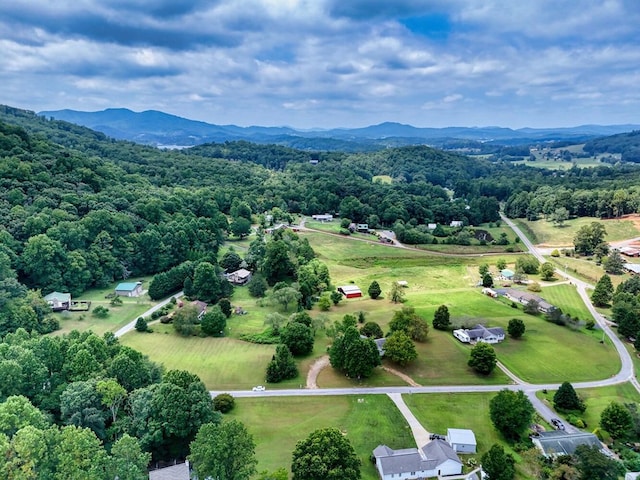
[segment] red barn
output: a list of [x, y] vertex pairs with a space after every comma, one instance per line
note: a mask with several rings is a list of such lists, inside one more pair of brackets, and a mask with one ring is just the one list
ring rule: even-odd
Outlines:
[[362, 293], [358, 286], [352, 285], [348, 285], [346, 286], [341, 286], [337, 288], [337, 291], [341, 293], [347, 298], [355, 298], [362, 297]]

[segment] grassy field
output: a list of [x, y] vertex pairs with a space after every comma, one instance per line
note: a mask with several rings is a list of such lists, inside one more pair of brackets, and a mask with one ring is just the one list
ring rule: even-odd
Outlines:
[[393, 180], [391, 176], [387, 175], [376, 175], [378, 176], [373, 176], [372, 181], [373, 183], [392, 184]]
[[560, 284], [562, 285], [545, 286], [539, 294], [542, 297], [548, 302], [556, 307], [561, 308], [564, 313], [569, 314], [574, 318], [578, 318], [583, 322], [591, 318], [590, 313], [577, 291], [575, 286], [567, 284]]
[[240, 399], [236, 399], [236, 408], [227, 415], [242, 421], [253, 435], [256, 442], [256, 453], [258, 461], [258, 470], [273, 470], [283, 467], [290, 471], [291, 455], [297, 442], [304, 439], [313, 431], [320, 428], [334, 427], [340, 429], [349, 439], [362, 462], [362, 480], [377, 480], [377, 475], [374, 467], [369, 460], [372, 451], [378, 444], [385, 444], [393, 448], [407, 448], [415, 445], [411, 432], [403, 417], [389, 398], [383, 395], [375, 396], [362, 396], [274, 398]]
[[[595, 284], [605, 273], [604, 269], [593, 261], [587, 260], [586, 258], [560, 257], [549, 257], [546, 259], [555, 265], [557, 269], [570, 274], [590, 283]], [[610, 275], [614, 287], [631, 277], [628, 273], [621, 275]]]
[[567, 170], [576, 165], [581, 168], [595, 167], [602, 164], [599, 160], [591, 158], [580, 158], [578, 159], [574, 159], [570, 162], [566, 162], [559, 160], [548, 160], [538, 159], [534, 161], [525, 160], [521, 161], [513, 162], [515, 164], [525, 165], [530, 167], [553, 170]]
[[515, 221], [520, 226], [524, 225], [525, 232], [532, 231], [535, 237], [532, 241], [549, 246], [568, 247], [573, 247], [573, 239], [579, 228], [592, 222], [596, 222], [603, 223], [607, 232], [606, 241], [616, 241], [628, 239], [640, 236], [640, 232], [632, 221], [628, 220], [603, 220], [593, 217], [581, 217], [566, 221], [563, 227], [555, 226], [553, 223], [543, 219], [542, 220], [532, 221], [521, 219]]

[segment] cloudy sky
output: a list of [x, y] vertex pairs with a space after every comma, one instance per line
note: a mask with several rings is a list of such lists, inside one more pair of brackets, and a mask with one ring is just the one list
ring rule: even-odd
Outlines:
[[500, 125], [510, 127], [572, 126], [590, 123], [607, 124], [640, 123], [640, 5], [637, 0], [75, 0], [10, 0], [0, 2], [0, 103], [36, 111], [68, 108], [89, 111], [121, 106], [137, 111], [153, 109], [218, 124], [257, 125], [287, 125], [301, 128], [364, 126], [391, 120], [423, 127]]

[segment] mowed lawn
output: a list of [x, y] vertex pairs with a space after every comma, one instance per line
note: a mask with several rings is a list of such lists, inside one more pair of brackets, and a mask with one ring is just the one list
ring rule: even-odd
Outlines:
[[182, 337], [175, 333], [172, 325], [153, 324], [153, 333], [139, 333], [135, 331], [127, 334], [121, 338], [121, 343], [140, 351], [151, 359], [164, 365], [167, 370], [176, 369], [184, 369], [198, 375], [209, 389], [222, 390], [248, 389], [255, 385], [264, 383], [266, 367], [275, 350], [275, 346], [254, 344], [230, 338], [218, 338]]
[[258, 471], [282, 468], [290, 471], [292, 453], [297, 442], [303, 440], [316, 429], [332, 427], [338, 428], [349, 439], [362, 463], [362, 480], [374, 480], [378, 478], [374, 467], [369, 458], [374, 448], [380, 444], [385, 444], [395, 449], [413, 447], [415, 443], [408, 425], [391, 400], [385, 395], [363, 395], [357, 396], [298, 397], [264, 398], [236, 398], [236, 407], [224, 418], [235, 418], [241, 420], [253, 436], [256, 443], [256, 454], [258, 461]]
[[608, 241], [616, 241], [628, 239], [640, 236], [640, 232], [633, 222], [629, 220], [620, 219], [604, 220], [594, 217], [581, 217], [566, 221], [561, 227], [555, 225], [551, 222], [543, 219], [534, 221], [530, 221], [525, 219], [518, 219], [516, 223], [520, 225], [526, 225], [525, 230], [529, 229], [534, 233], [536, 242], [542, 244], [553, 246], [565, 246], [572, 247], [574, 238], [577, 231], [584, 225], [589, 225], [593, 222], [603, 223], [607, 233], [605, 239]]
[[583, 322], [592, 318], [589, 311], [579, 295], [575, 286], [566, 284], [547, 286], [543, 288], [541, 292], [536, 294], [544, 298], [549, 303], [561, 309], [564, 313], [569, 314], [574, 318], [578, 318]]

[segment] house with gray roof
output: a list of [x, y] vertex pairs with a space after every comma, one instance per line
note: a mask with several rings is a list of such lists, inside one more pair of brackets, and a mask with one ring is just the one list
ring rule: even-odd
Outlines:
[[410, 480], [462, 474], [463, 465], [453, 448], [445, 441], [437, 439], [431, 441], [420, 449], [414, 448], [395, 450], [385, 445], [379, 445], [373, 452], [377, 470], [381, 480]]
[[510, 300], [525, 305], [532, 301], [536, 301], [538, 304], [538, 311], [544, 313], [548, 313], [554, 310], [556, 307], [550, 304], [543, 299], [529, 292], [518, 290], [511, 288], [505, 288], [503, 291], [504, 296]]
[[472, 329], [457, 329], [452, 332], [454, 337], [464, 343], [476, 343], [481, 342], [493, 344], [502, 342], [505, 338], [505, 331], [500, 327], [486, 327], [480, 324], [476, 324]]
[[574, 453], [578, 446], [584, 445], [589, 446], [595, 446], [608, 454], [609, 453], [602, 444], [595, 434], [582, 432], [576, 433], [568, 433], [562, 430], [556, 430], [552, 431], [545, 431], [540, 433], [536, 436], [531, 437], [532, 442], [541, 452], [546, 457], [554, 457], [560, 455], [570, 455]]

